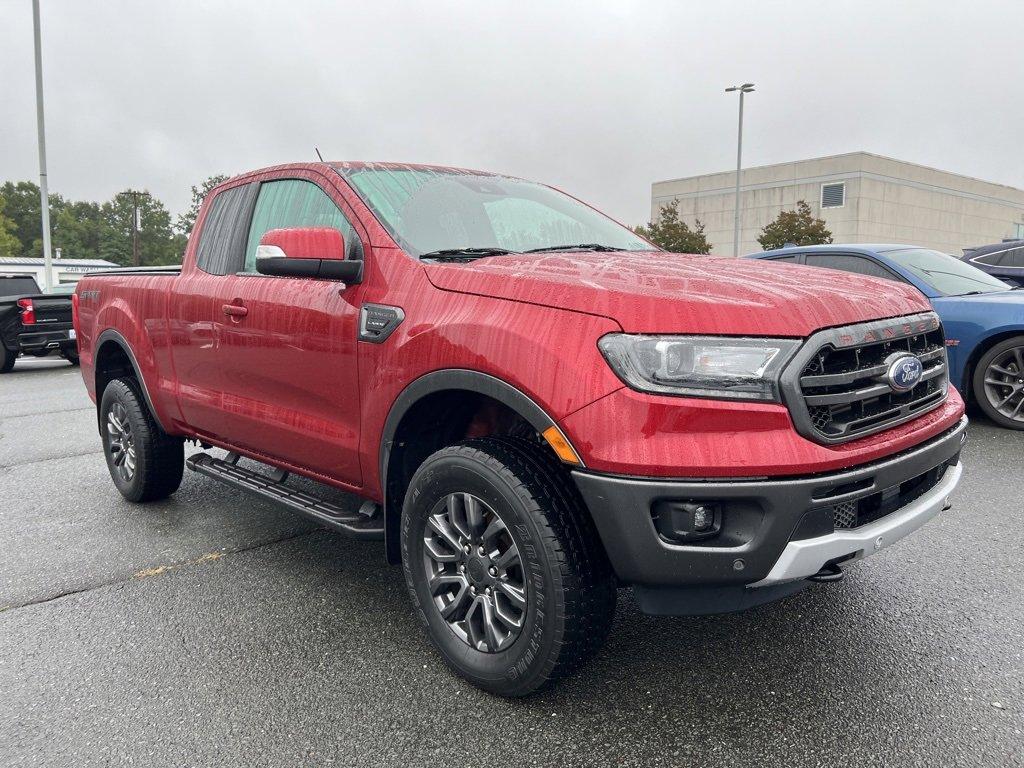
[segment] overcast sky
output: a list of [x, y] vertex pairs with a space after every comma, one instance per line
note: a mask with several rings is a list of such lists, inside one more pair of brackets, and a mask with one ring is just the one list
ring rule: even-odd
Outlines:
[[[1024, 3], [986, 1], [728, 2], [431, 0], [427, 2], [196, 2], [41, 0], [50, 189], [72, 198], [105, 199], [126, 186], [148, 188], [177, 213], [187, 205], [191, 185], [216, 172], [233, 173], [282, 162], [313, 159], [316, 144], [328, 159], [364, 159], [449, 164], [509, 173], [555, 184], [632, 225], [647, 218], [651, 181], [730, 169], [735, 163], [736, 97], [723, 87], [750, 80], [758, 86], [746, 103], [745, 166], [864, 150], [1024, 188], [1024, 42]], [[38, 179], [30, 0], [0, 0], [0, 179]]]

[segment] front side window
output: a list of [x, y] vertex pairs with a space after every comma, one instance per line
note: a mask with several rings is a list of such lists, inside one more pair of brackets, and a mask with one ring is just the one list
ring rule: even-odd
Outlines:
[[414, 257], [449, 249], [499, 249], [516, 252], [580, 245], [599, 245], [616, 250], [649, 251], [653, 246], [626, 228], [580, 202], [549, 187], [513, 178], [447, 169], [429, 169], [405, 166], [365, 166], [342, 172], [363, 200], [404, 250]]
[[807, 254], [806, 259], [806, 265], [822, 267], [900, 282], [903, 282], [891, 272], [871, 259], [861, 256], [845, 254]]
[[1011, 286], [968, 263], [943, 253], [927, 249], [911, 248], [888, 251], [884, 255], [913, 273], [940, 294], [948, 296], [1003, 291], [1010, 290]]
[[348, 259], [359, 246], [359, 241], [350, 223], [338, 207], [318, 185], [304, 180], [287, 179], [261, 183], [249, 231], [244, 264], [244, 272], [255, 272], [256, 251], [261, 238], [266, 232], [274, 229], [308, 227], [328, 227], [337, 229], [344, 238]]

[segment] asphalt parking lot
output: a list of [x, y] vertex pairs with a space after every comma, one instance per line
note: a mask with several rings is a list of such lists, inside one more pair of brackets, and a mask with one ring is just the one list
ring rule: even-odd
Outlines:
[[516, 702], [492, 698], [449, 675], [411, 615], [400, 570], [383, 564], [379, 544], [350, 541], [189, 472], [173, 498], [144, 508], [127, 505], [112, 487], [99, 447], [94, 412], [76, 370], [57, 360], [32, 360], [0, 379], [0, 765], [289, 765], [560, 764], [583, 765], [984, 766], [1024, 765], [1024, 478], [1024, 437], [977, 421], [971, 428], [966, 475], [951, 510], [903, 543], [850, 570], [843, 584], [817, 586], [780, 604], [726, 617], [655, 619], [639, 614], [628, 591], [621, 592], [616, 624], [604, 651], [579, 676], [542, 695]]

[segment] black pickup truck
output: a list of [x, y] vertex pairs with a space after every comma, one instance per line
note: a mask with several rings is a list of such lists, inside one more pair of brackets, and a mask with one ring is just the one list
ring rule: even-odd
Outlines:
[[0, 344], [3, 350], [3, 357], [0, 363], [0, 374], [11, 371], [19, 354], [43, 357], [56, 352], [74, 365], [78, 364], [78, 356], [76, 336], [72, 323], [72, 299], [70, 294], [62, 295], [58, 293], [43, 294], [32, 276], [14, 276], [0, 275]]

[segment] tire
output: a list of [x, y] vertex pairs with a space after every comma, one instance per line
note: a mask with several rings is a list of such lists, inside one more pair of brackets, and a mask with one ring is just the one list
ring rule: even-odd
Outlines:
[[140, 394], [137, 382], [133, 379], [116, 379], [108, 384], [102, 395], [100, 407], [100, 421], [104, 454], [111, 477], [119, 492], [129, 501], [139, 503], [163, 499], [176, 491], [182, 479], [184, 466], [184, 443], [182, 439], [167, 434], [158, 426]]
[[972, 387], [975, 400], [985, 415], [1001, 427], [1024, 431], [1024, 336], [1017, 336], [1005, 340], [993, 346], [980, 357], [972, 376]]
[[[525, 696], [574, 671], [601, 647], [610, 629], [617, 600], [614, 574], [582, 500], [564, 467], [540, 445], [516, 438], [482, 438], [468, 440], [432, 453], [415, 472], [407, 492], [401, 519], [402, 562], [408, 588], [416, 613], [443, 659], [455, 672], [482, 689], [507, 697]], [[432, 595], [430, 574], [443, 576], [447, 589]], [[520, 604], [508, 597], [521, 587], [525, 597]], [[460, 539], [472, 540], [469, 554], [458, 548]], [[445, 558], [455, 555], [456, 561], [438, 563], [431, 552]], [[508, 563], [514, 545], [520, 565]], [[476, 534], [470, 521], [472, 508], [477, 512]], [[485, 540], [489, 553], [472, 547]], [[453, 625], [441, 615], [451, 607]], [[487, 618], [494, 629], [488, 634]]]
[[78, 366], [80, 362], [78, 350], [75, 348], [69, 348], [62, 350], [62, 356], [73, 366]]
[[0, 345], [3, 350], [3, 357], [1, 362], [0, 360], [0, 374], [6, 373], [10, 372], [13, 368], [18, 355], [17, 351], [10, 350]]

